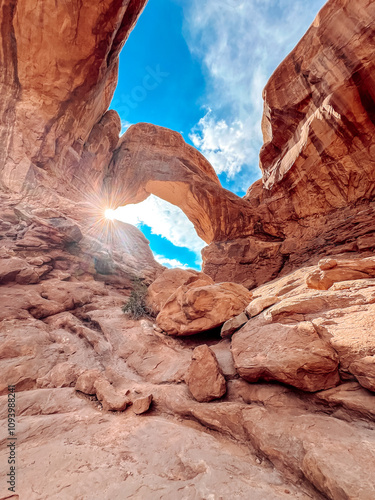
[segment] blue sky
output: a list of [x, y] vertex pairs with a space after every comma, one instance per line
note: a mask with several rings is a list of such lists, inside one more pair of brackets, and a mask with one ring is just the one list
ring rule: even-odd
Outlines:
[[[260, 177], [258, 157], [262, 141], [260, 122], [262, 114], [262, 89], [272, 73], [303, 35], [325, 2], [320, 0], [200, 0], [150, 0], [120, 55], [119, 81], [111, 106], [120, 114], [124, 132], [131, 123], [149, 122], [181, 132], [186, 141], [198, 148], [213, 165], [224, 187], [242, 196], [253, 182]], [[143, 203], [118, 209], [117, 218], [137, 225], [145, 234], [157, 259], [164, 265], [171, 266], [201, 268], [200, 250], [206, 245], [197, 236], [191, 223], [177, 207], [152, 196]], [[155, 85], [143, 85], [149, 80], [147, 75], [152, 75]]]

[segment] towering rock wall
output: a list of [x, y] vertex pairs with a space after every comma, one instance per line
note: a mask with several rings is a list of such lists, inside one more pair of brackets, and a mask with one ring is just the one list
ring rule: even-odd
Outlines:
[[[1, 25], [2, 43], [0, 49], [0, 58], [2, 69], [0, 80], [0, 109], [1, 113], [0, 134], [1, 145], [0, 158], [0, 179], [3, 187], [18, 192], [42, 183], [67, 196], [77, 196], [77, 190], [87, 190], [90, 183], [94, 184], [100, 179], [103, 166], [117, 143], [120, 130], [120, 120], [116, 113], [107, 111], [117, 83], [118, 55], [147, 0], [106, 0], [102, 1], [80, 0], [57, 2], [53, 0], [1, 0]], [[100, 157], [92, 158], [92, 153]]]
[[[121, 126], [119, 115], [108, 108], [116, 86], [119, 53], [143, 8], [147, 0], [74, 0], [63, 2], [30, 0], [1, 0], [1, 33], [0, 58], [2, 70], [0, 76], [0, 188], [4, 195], [3, 208], [8, 204], [25, 214], [28, 238], [25, 248], [48, 253], [54, 221], [73, 227], [82, 232], [75, 251], [95, 274], [95, 261], [105, 274], [126, 277], [129, 286], [129, 276], [136, 275], [152, 281], [162, 267], [154, 261], [146, 239], [135, 227], [116, 223], [115, 232], [104, 219], [104, 211], [110, 201], [102, 194], [104, 171], [118, 142]], [[48, 207], [46, 216], [34, 217], [34, 211]], [[14, 230], [13, 239], [23, 239]], [[64, 242], [60, 242], [61, 253], [65, 253]]]
[[375, 159], [374, 131], [375, 123], [375, 90], [374, 33], [372, 27], [375, 15], [375, 4], [366, 0], [353, 2], [338, 0], [330, 2], [323, 8], [302, 40], [276, 70], [263, 90], [264, 112], [262, 126], [264, 144], [260, 154], [260, 164], [263, 174], [263, 185], [266, 190], [288, 196], [288, 210], [300, 217], [324, 213], [373, 196], [375, 173], [373, 166]]
[[[205, 270], [219, 281], [231, 274], [237, 281], [244, 271], [253, 282], [259, 284], [259, 275], [269, 259], [275, 277], [281, 272], [286, 272], [319, 255], [359, 250], [364, 251], [375, 246], [375, 226], [373, 222], [375, 187], [375, 83], [374, 36], [375, 4], [367, 0], [353, 2], [345, 0], [331, 0], [324, 6], [303, 38], [272, 75], [263, 92], [264, 108], [262, 127], [264, 143], [259, 156], [263, 178], [250, 187], [246, 196], [256, 215], [255, 225], [268, 243], [266, 252], [263, 243], [251, 238], [246, 242], [240, 236], [237, 241], [213, 244], [204, 251]], [[225, 259], [231, 253], [235, 258]], [[270, 277], [266, 270], [265, 280]]]

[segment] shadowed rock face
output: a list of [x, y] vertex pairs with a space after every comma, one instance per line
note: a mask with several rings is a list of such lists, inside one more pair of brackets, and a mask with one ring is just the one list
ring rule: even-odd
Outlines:
[[344, 0], [330, 2], [323, 8], [302, 40], [276, 70], [263, 90], [264, 112], [262, 126], [264, 144], [260, 156], [264, 188], [273, 192], [288, 195], [288, 208], [300, 217], [330, 211], [374, 194], [375, 171], [373, 164], [375, 157], [375, 147], [373, 139], [375, 128], [375, 63], [373, 59], [375, 4], [366, 0], [352, 2]]
[[[260, 153], [260, 166], [264, 177], [252, 186], [245, 197], [261, 213], [260, 222], [267, 232], [282, 237], [284, 241], [280, 251], [284, 258], [296, 264], [312, 255], [350, 242], [355, 250], [362, 245], [355, 240], [362, 235], [371, 235], [375, 228], [370, 224], [375, 188], [375, 152], [374, 133], [375, 93], [374, 76], [375, 70], [373, 25], [375, 17], [375, 4], [366, 0], [355, 2], [336, 0], [325, 5], [304, 37], [272, 75], [263, 92], [264, 110], [262, 125], [264, 144]], [[364, 214], [368, 224], [362, 227]]]

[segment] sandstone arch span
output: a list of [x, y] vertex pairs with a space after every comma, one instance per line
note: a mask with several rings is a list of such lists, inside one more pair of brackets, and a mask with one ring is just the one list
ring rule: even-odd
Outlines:
[[240, 236], [245, 237], [254, 233], [255, 215], [250, 203], [222, 187], [212, 166], [196, 149], [186, 143], [180, 134], [165, 128], [145, 123], [140, 123], [130, 127], [121, 139], [106, 172], [104, 184], [107, 192], [112, 194], [113, 203], [117, 206], [140, 202], [153, 194], [181, 208], [194, 225], [198, 235], [208, 244], [214, 241], [226, 241]]

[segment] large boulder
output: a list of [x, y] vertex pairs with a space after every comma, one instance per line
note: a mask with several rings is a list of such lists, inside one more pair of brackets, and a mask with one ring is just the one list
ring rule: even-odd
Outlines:
[[276, 296], [271, 296], [258, 297], [251, 301], [249, 305], [247, 307], [245, 311], [248, 317], [250, 318], [256, 316], [262, 312], [264, 310], [273, 305], [279, 301], [279, 298]]
[[361, 385], [366, 388], [374, 392], [375, 392], [375, 355], [367, 356], [356, 361], [350, 365], [350, 372], [355, 375]]
[[338, 373], [338, 357], [336, 353], [328, 343], [320, 339], [313, 326], [310, 322], [302, 322], [296, 325], [280, 324], [266, 324], [263, 319], [250, 321], [232, 337], [232, 351], [235, 365], [240, 376], [250, 382], [257, 382], [258, 380], [277, 381], [296, 387], [303, 390], [313, 392], [333, 387], [339, 383], [340, 379]]
[[193, 286], [197, 283], [193, 283], [179, 287], [176, 291], [167, 301], [156, 319], [158, 325], [169, 335], [190, 335], [215, 328], [221, 325], [229, 319], [241, 313], [247, 305], [251, 299], [251, 294], [246, 288], [241, 285], [233, 283], [223, 283], [201, 286]]

